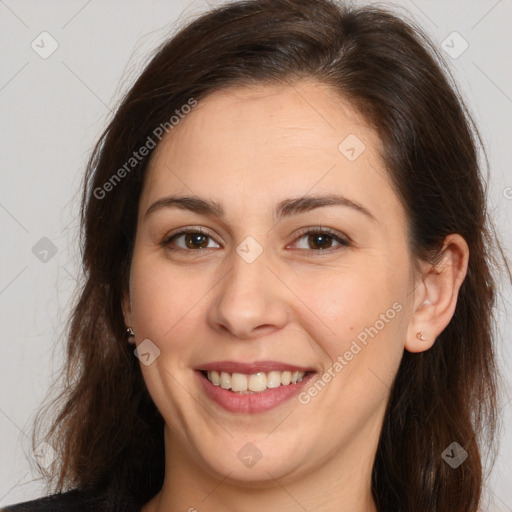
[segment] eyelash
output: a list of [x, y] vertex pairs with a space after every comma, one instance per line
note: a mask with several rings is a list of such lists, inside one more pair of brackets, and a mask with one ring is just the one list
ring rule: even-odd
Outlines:
[[[352, 245], [348, 237], [344, 237], [332, 229], [319, 226], [315, 228], [307, 228], [298, 234], [298, 238], [295, 240], [299, 240], [305, 236], [316, 234], [327, 235], [340, 244], [338, 247], [323, 249], [300, 249], [298, 250], [320, 255], [324, 255]], [[208, 232], [200, 228], [190, 228], [171, 235], [167, 237], [161, 242], [161, 246], [173, 251], [194, 252], [200, 252], [208, 250], [208, 248], [200, 249], [184, 249], [180, 247], [171, 248], [170, 246], [171, 242], [181, 236], [189, 234], [201, 234], [206, 236], [213, 240], [220, 245]]]

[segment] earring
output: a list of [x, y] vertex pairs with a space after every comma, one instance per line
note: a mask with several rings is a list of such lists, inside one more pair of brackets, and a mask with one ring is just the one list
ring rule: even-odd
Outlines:
[[421, 341], [426, 341], [426, 339], [424, 335], [424, 331], [422, 330], [416, 333], [416, 338]]
[[135, 333], [132, 328], [133, 327], [127, 327], [126, 331], [128, 335], [128, 339], [129, 343], [134, 344], [135, 342], [135, 340], [134, 335], [135, 337]]

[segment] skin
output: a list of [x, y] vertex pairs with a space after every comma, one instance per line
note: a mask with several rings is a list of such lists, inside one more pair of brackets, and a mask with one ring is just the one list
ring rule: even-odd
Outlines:
[[[144, 512], [183, 511], [335, 511], [355, 512], [376, 510], [370, 491], [371, 472], [390, 387], [405, 349], [416, 353], [430, 348], [453, 315], [459, 289], [467, 270], [468, 246], [458, 234], [446, 238], [444, 256], [436, 268], [412, 258], [407, 241], [407, 219], [379, 155], [381, 143], [376, 133], [349, 103], [323, 84], [304, 80], [293, 85], [264, 85], [233, 88], [206, 96], [155, 150], [139, 203], [139, 216], [130, 279], [130, 295], [122, 302], [126, 324], [133, 327], [137, 344], [149, 338], [161, 352], [150, 366], [140, 365], [150, 394], [165, 419], [166, 475], [163, 489], [143, 508]], [[401, 310], [348, 362], [324, 388], [305, 405], [295, 398], [268, 412], [251, 415], [224, 411], [204, 394], [193, 369], [203, 363], [224, 360], [244, 361], [273, 360], [315, 368], [319, 379], [365, 328], [374, 325], [395, 303]], [[375, 219], [347, 206], [325, 206], [276, 220], [272, 211], [283, 199], [337, 193], [363, 206]], [[145, 213], [155, 201], [170, 195], [193, 195], [218, 202], [226, 210], [224, 218], [168, 207]], [[184, 236], [162, 245], [169, 235], [198, 226], [208, 232], [207, 248], [186, 248]], [[318, 245], [299, 230], [327, 226], [350, 240], [348, 247], [329, 237]], [[351, 133], [365, 143], [365, 151], [352, 162], [337, 147]], [[248, 264], [235, 249], [250, 235], [264, 250], [254, 262]], [[247, 468], [236, 455], [248, 441], [261, 452], [261, 460]], [[423, 329], [425, 341], [415, 337]]]

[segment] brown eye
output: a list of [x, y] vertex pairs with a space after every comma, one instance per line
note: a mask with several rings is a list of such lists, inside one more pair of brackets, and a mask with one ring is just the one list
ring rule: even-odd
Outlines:
[[308, 242], [311, 248], [317, 250], [327, 249], [331, 247], [333, 242], [333, 237], [329, 235], [323, 234], [314, 234], [308, 236]]
[[[218, 246], [211, 236], [201, 231], [195, 230], [190, 230], [188, 231], [183, 231], [175, 234], [165, 240], [162, 245], [170, 249], [195, 250], [214, 248], [218, 247]], [[216, 245], [211, 245], [212, 242]]]
[[314, 229], [303, 233], [296, 243], [296, 247], [300, 249], [307, 250], [311, 252], [333, 251], [350, 245], [349, 240], [343, 237], [339, 234], [330, 230], [318, 229]]
[[208, 236], [203, 234], [195, 233], [190, 233], [185, 235], [184, 236], [185, 244], [189, 249], [204, 248], [208, 247]]

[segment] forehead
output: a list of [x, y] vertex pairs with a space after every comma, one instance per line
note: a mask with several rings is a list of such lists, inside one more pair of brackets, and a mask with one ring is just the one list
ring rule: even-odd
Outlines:
[[258, 158], [299, 158], [303, 154], [310, 156], [313, 150], [336, 159], [340, 156], [339, 144], [347, 135], [352, 134], [366, 140], [372, 147], [380, 146], [380, 140], [358, 112], [327, 85], [311, 81], [303, 81], [291, 85], [260, 85], [237, 87], [215, 92], [200, 100], [199, 104], [167, 135], [157, 149], [154, 157], [155, 161], [164, 153], [177, 153], [177, 145], [183, 158], [193, 156], [183, 153], [184, 145], [190, 148], [201, 148], [201, 152], [194, 152], [194, 157], [199, 158], [207, 152], [216, 152], [219, 158], [226, 154], [252, 154]]
[[377, 134], [350, 104], [326, 85], [313, 81], [304, 81], [291, 85], [265, 85], [237, 87], [215, 92], [204, 98], [166, 136], [154, 152], [141, 199], [142, 207], [166, 194], [186, 193], [207, 196], [221, 203], [244, 207], [245, 213], [275, 204], [283, 197], [300, 196], [310, 192], [322, 194], [337, 191], [359, 202], [390, 204], [397, 201], [380, 157], [381, 143]]

